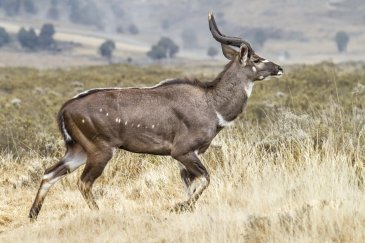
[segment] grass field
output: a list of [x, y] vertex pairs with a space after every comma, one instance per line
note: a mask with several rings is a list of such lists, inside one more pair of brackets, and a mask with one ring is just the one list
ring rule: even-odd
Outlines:
[[0, 196], [0, 242], [82, 242], [270, 242], [365, 242], [365, 196], [364, 192], [365, 134], [365, 65], [361, 63], [351, 63], [340, 65], [324, 63], [319, 65], [286, 67], [287, 73], [281, 80], [273, 79], [256, 85], [245, 112], [234, 124], [219, 134], [208, 151], [201, 157], [211, 173], [211, 184], [198, 202], [195, 212], [177, 214], [170, 212], [170, 207], [186, 197], [179, 173], [177, 162], [169, 158], [118, 152], [94, 186], [94, 192], [101, 211], [90, 211], [78, 190], [76, 185], [81, 169], [67, 177], [53, 187], [47, 197], [37, 222], [30, 223], [27, 216], [45, 168], [55, 163], [65, 150], [54, 117], [62, 103], [80, 91], [93, 87], [152, 85], [165, 78], [183, 76], [190, 73], [183, 70], [168, 70], [157, 67], [139, 68], [133, 66], [115, 65], [63, 70], [41, 70], [22, 68], [0, 68]]

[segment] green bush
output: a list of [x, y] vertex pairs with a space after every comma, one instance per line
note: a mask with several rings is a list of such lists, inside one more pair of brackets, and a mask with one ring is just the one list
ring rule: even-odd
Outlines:
[[33, 28], [31, 28], [28, 30], [22, 27], [19, 31], [17, 35], [17, 37], [22, 47], [28, 49], [33, 50], [37, 49], [38, 45], [38, 37], [35, 32]]
[[8, 33], [5, 29], [6, 28], [0, 27], [0, 47], [10, 42], [10, 37]]
[[38, 43], [40, 48], [44, 49], [48, 49], [49, 48], [53, 45], [55, 45], [55, 41], [53, 38], [55, 31], [53, 24], [52, 24], [47, 23], [43, 25], [40, 32], [39, 37]]
[[345, 32], [344, 31], [340, 31], [336, 33], [335, 40], [337, 47], [338, 51], [341, 52], [345, 52], [347, 50], [347, 46], [350, 39], [349, 35]]
[[99, 50], [100, 55], [110, 60], [112, 56], [115, 49], [116, 49], [116, 46], [114, 42], [115, 41], [107, 40], [100, 45]]
[[209, 47], [207, 51], [207, 55], [213, 58], [214, 57], [218, 54], [218, 50], [214, 47]]
[[172, 58], [176, 55], [179, 50], [179, 48], [170, 38], [166, 37], [162, 37], [158, 42], [157, 44], [152, 46], [150, 51], [146, 54], [151, 58], [156, 60], [163, 59], [168, 57]]

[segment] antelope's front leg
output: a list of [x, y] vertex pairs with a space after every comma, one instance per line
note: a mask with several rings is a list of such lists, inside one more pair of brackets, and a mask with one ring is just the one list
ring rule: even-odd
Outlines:
[[208, 186], [210, 182], [210, 178], [208, 173], [206, 169], [200, 160], [195, 152], [190, 152], [184, 155], [174, 156], [174, 158], [180, 162], [182, 166], [181, 167], [180, 174], [185, 185], [189, 196], [189, 199], [186, 201], [175, 205], [174, 210], [178, 212], [187, 210], [191, 211], [195, 208], [195, 204], [203, 192]]

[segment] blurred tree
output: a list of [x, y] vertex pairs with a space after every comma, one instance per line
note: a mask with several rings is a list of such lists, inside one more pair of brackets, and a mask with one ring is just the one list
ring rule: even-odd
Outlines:
[[109, 63], [110, 62], [114, 51], [116, 49], [116, 45], [115, 45], [114, 41], [110, 40], [106, 40], [100, 45], [99, 50], [100, 55], [108, 59]]
[[31, 28], [28, 30], [22, 27], [17, 34], [17, 37], [22, 47], [25, 48], [32, 50], [35, 50], [38, 46], [38, 38], [33, 28]]
[[345, 32], [344, 31], [340, 31], [336, 33], [335, 40], [337, 47], [338, 51], [341, 52], [345, 52], [347, 50], [347, 46], [350, 39], [349, 35]]
[[55, 45], [55, 42], [53, 38], [55, 31], [53, 24], [52, 24], [47, 23], [43, 25], [40, 32], [38, 42], [39, 46], [43, 49], [46, 49], [51, 47]]
[[24, 10], [28, 13], [32, 14], [36, 14], [38, 11], [36, 5], [35, 5], [33, 0], [23, 0], [23, 2]]
[[268, 38], [268, 37], [265, 32], [265, 31], [261, 29], [258, 29], [254, 32], [253, 37], [253, 42], [257, 45], [257, 49], [258, 47], [259, 49], [263, 47]]
[[76, 0], [68, 0], [68, 5], [70, 10], [69, 19], [73, 22], [79, 24], [88, 25], [92, 25], [98, 27], [99, 29], [103, 29], [104, 25], [103, 21], [104, 17], [104, 13], [102, 11], [93, 0], [88, 0], [87, 2]]
[[181, 34], [181, 37], [183, 42], [183, 46], [186, 48], [192, 48], [197, 47], [197, 39], [196, 32], [194, 30], [190, 29], [184, 29]]
[[19, 13], [21, 5], [21, 0], [2, 0], [2, 6], [8, 16], [13, 16]]
[[153, 59], [156, 60], [158, 60], [163, 59], [167, 57], [166, 51], [164, 47], [158, 45], [154, 45], [150, 48], [152, 49], [148, 52], [147, 51], [147, 56], [148, 56]]
[[58, 20], [59, 18], [59, 17], [58, 0], [51, 0], [51, 5], [48, 11], [47, 16], [47, 17], [51, 19]]
[[128, 28], [129, 32], [130, 33], [134, 35], [139, 34], [139, 30], [137, 26], [136, 25], [132, 23], [133, 24], [130, 24]]
[[152, 46], [150, 51], [146, 55], [153, 59], [157, 59], [157, 60], [169, 57], [172, 58], [178, 53], [179, 49], [179, 48], [170, 38], [166, 37], [162, 37], [158, 42], [157, 44]]
[[167, 30], [170, 28], [170, 23], [169, 19], [163, 19], [161, 23], [161, 25], [162, 29]]
[[214, 47], [209, 47], [207, 51], [207, 55], [211, 57], [212, 58], [213, 58], [218, 54], [218, 50]]
[[0, 47], [10, 42], [10, 37], [8, 33], [5, 29], [6, 28], [0, 27]]
[[163, 47], [165, 50], [167, 57], [173, 58], [171, 57], [173, 57], [178, 53], [179, 49], [179, 48], [173, 41], [173, 40], [167, 37], [163, 37], [158, 41], [157, 45]]

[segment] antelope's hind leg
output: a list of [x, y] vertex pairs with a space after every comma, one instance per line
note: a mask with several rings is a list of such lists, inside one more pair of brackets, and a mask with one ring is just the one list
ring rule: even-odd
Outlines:
[[106, 165], [113, 155], [113, 150], [109, 147], [103, 147], [105, 148], [93, 152], [89, 154], [87, 160], [86, 165], [78, 183], [79, 189], [81, 193], [86, 201], [90, 209], [96, 210], [99, 209], [97, 204], [92, 193], [92, 188], [93, 184], [97, 178], [101, 175]]
[[195, 204], [203, 192], [208, 186], [210, 182], [210, 178], [208, 173], [206, 169], [198, 157], [196, 153], [191, 152], [184, 155], [178, 156], [173, 157], [180, 162], [184, 166], [180, 168], [180, 174], [182, 179], [184, 183], [187, 188], [187, 190], [189, 197], [187, 201], [180, 203], [176, 204], [173, 211], [179, 212], [188, 210], [191, 211], [195, 208]]
[[47, 193], [53, 184], [54, 184], [68, 173], [72, 172], [85, 163], [87, 157], [85, 152], [83, 148], [78, 144], [74, 144], [72, 145], [68, 145], [66, 153], [62, 159], [57, 163], [51, 167], [45, 170], [45, 172], [38, 191], [35, 199], [29, 213], [29, 218], [33, 220], [36, 219], [40, 211], [45, 198]]

